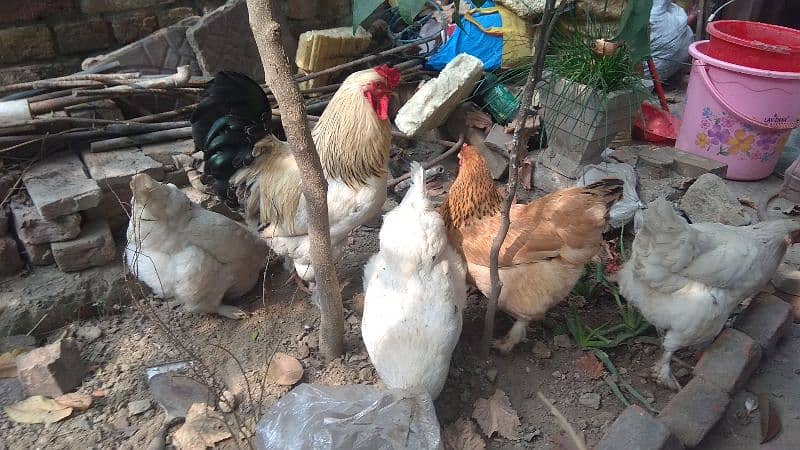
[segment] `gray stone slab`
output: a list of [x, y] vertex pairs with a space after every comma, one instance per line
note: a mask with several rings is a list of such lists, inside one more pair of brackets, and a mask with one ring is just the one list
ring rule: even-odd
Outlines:
[[71, 241], [61, 242], [51, 244], [54, 258], [59, 268], [65, 272], [72, 272], [107, 264], [113, 261], [116, 251], [115, 244], [108, 223], [102, 220], [93, 220], [85, 225], [77, 239]]
[[14, 228], [19, 239], [25, 243], [34, 244], [47, 244], [53, 242], [68, 240], [75, 238], [80, 232], [81, 217], [79, 213], [70, 214], [49, 220], [42, 217], [34, 205], [28, 201], [11, 201], [11, 207], [14, 218]]
[[128, 184], [133, 176], [139, 173], [146, 173], [157, 180], [162, 180], [164, 176], [163, 164], [145, 155], [137, 149], [127, 149], [95, 153], [88, 150], [83, 153], [84, 161], [92, 178], [104, 189]]
[[173, 165], [174, 163], [173, 156], [181, 154], [190, 155], [195, 153], [195, 147], [193, 139], [185, 139], [187, 140], [174, 141], [145, 145], [141, 147], [143, 154], [165, 165]]
[[43, 218], [51, 219], [91, 208], [99, 203], [101, 195], [101, 190], [97, 183], [86, 175], [83, 165], [78, 156], [72, 153], [64, 153], [49, 158], [34, 165], [23, 174], [23, 182], [34, 204]]

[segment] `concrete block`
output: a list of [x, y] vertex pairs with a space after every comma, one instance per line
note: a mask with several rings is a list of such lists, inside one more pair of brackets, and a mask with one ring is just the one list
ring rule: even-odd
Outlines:
[[28, 353], [18, 356], [16, 360], [18, 377], [26, 392], [29, 396], [40, 395], [51, 397], [55, 397], [69, 392], [80, 385], [87, 367], [81, 358], [79, 349], [74, 341], [62, 339], [54, 343], [34, 350]]
[[800, 270], [798, 270], [794, 267], [785, 263], [781, 263], [772, 279], [772, 282], [775, 288], [780, 291], [797, 296], [800, 296]]
[[533, 171], [533, 184], [536, 188], [541, 189], [549, 193], [562, 189], [574, 186], [576, 181], [575, 179], [565, 176], [560, 172], [550, 168], [547, 162], [542, 160], [542, 155], [539, 155], [539, 158], [536, 162]]
[[51, 219], [91, 208], [100, 203], [101, 191], [97, 183], [85, 174], [83, 165], [77, 155], [70, 153], [65, 153], [60, 155], [54, 156], [33, 165], [23, 176], [23, 182], [34, 204], [43, 218]]
[[697, 178], [706, 173], [711, 173], [723, 178], [727, 175], [727, 164], [677, 149], [674, 149], [674, 159], [673, 170], [680, 175], [692, 178]]
[[28, 199], [11, 202], [11, 209], [13, 214], [15, 231], [21, 241], [32, 244], [44, 244], [73, 239], [80, 233], [81, 217], [79, 213], [70, 214], [51, 219], [44, 219], [33, 204]]
[[249, 23], [249, 16], [245, 0], [231, 0], [219, 8], [204, 16], [195, 24], [188, 29], [186, 34], [188, 42], [194, 51], [198, 64], [204, 75], [214, 77], [219, 70], [231, 70], [243, 73], [258, 81], [263, 81], [264, 73], [259, 54]]
[[107, 264], [114, 260], [116, 252], [114, 241], [108, 223], [101, 220], [95, 220], [85, 224], [78, 238], [72, 241], [60, 242], [51, 244], [54, 258], [59, 268], [65, 272], [79, 271], [91, 267]]
[[182, 154], [185, 155], [190, 155], [195, 153], [195, 145], [192, 139], [179, 140], [181, 141], [168, 142], [146, 145], [142, 146], [142, 153], [146, 156], [155, 160], [164, 165], [173, 165], [174, 163], [173, 156]]
[[24, 264], [20, 256], [16, 241], [10, 236], [3, 237], [0, 237], [0, 274], [12, 274], [17, 272], [23, 268]]
[[458, 55], [445, 66], [438, 77], [425, 83], [399, 111], [395, 119], [395, 123], [399, 130], [410, 137], [442, 125], [459, 104], [471, 93], [483, 73], [483, 64], [479, 58], [463, 53]]
[[655, 418], [638, 405], [631, 405], [624, 410], [612, 424], [594, 450], [683, 450], [684, 446], [670, 431], [666, 425]]
[[137, 67], [148, 73], [174, 73], [177, 66], [189, 65], [193, 74], [201, 75], [202, 73], [195, 57], [194, 51], [187, 41], [186, 31], [200, 19], [196, 17], [191, 17], [181, 21], [176, 24], [158, 31], [138, 41], [106, 54], [86, 59], [83, 64], [84, 69], [102, 63], [118, 62], [125, 67]]
[[761, 294], [756, 299], [744, 313], [738, 317], [733, 327], [748, 335], [761, 346], [763, 351], [770, 352], [775, 346], [779, 340], [790, 333], [793, 316], [791, 305], [777, 297], [767, 294]]
[[661, 412], [658, 417], [686, 447], [693, 447], [697, 446], [723, 415], [730, 401], [730, 397], [721, 389], [702, 378], [695, 377], [674, 396]]
[[762, 349], [752, 338], [742, 332], [729, 328], [722, 331], [711, 346], [703, 353], [693, 372], [695, 377], [701, 377], [730, 395], [742, 388], [761, 361]]
[[162, 180], [164, 176], [163, 165], [135, 149], [128, 148], [104, 152], [94, 153], [88, 150], [83, 153], [84, 161], [92, 178], [104, 189], [121, 186], [127, 186], [134, 175], [141, 173], [145, 173], [157, 180]]

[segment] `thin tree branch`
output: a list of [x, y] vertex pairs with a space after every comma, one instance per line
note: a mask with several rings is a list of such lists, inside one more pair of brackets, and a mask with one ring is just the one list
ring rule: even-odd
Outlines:
[[344, 322], [342, 301], [332, 251], [328, 218], [327, 185], [311, 134], [302, 97], [291, 72], [289, 62], [281, 40], [280, 27], [273, 14], [275, 4], [272, 0], [247, 0], [250, 24], [258, 47], [265, 73], [265, 78], [276, 98], [281, 114], [281, 120], [301, 176], [302, 190], [308, 206], [308, 235], [310, 256], [314, 270], [321, 317], [320, 334], [320, 349], [324, 358], [331, 360], [341, 355], [343, 348]]
[[509, 172], [506, 192], [501, 211], [501, 226], [493, 241], [490, 254], [490, 274], [491, 290], [485, 318], [484, 330], [481, 343], [481, 353], [484, 358], [488, 357], [490, 347], [494, 332], [494, 323], [497, 306], [502, 287], [502, 283], [499, 276], [499, 254], [510, 227], [510, 210], [515, 197], [518, 183], [518, 156], [527, 143], [523, 136], [524, 127], [528, 117], [534, 113], [531, 108], [535, 86], [541, 81], [544, 61], [548, 42], [558, 15], [554, 11], [555, 0], [547, 0], [545, 6], [540, 32], [536, 43], [534, 63], [529, 73], [522, 95], [520, 108], [517, 114], [511, 150], [508, 155], [509, 161]]

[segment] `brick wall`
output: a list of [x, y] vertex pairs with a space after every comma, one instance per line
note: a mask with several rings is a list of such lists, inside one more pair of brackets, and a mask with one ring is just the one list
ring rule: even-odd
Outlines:
[[88, 56], [105, 52], [137, 40], [160, 28], [170, 25], [188, 16], [201, 15], [205, 10], [221, 5], [225, 0], [0, 0], [0, 85], [68, 74], [80, 70], [81, 61]]

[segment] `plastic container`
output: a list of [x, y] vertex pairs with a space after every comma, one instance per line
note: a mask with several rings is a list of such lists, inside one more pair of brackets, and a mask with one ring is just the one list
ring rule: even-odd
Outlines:
[[483, 84], [478, 90], [481, 102], [485, 108], [498, 123], [505, 125], [514, 117], [518, 110], [521, 102], [504, 86], [494, 74], [490, 73], [486, 73], [484, 79]]
[[733, 64], [759, 69], [786, 72], [800, 72], [800, 30], [757, 22], [733, 20], [722, 20], [709, 23], [706, 28], [710, 36], [710, 45], [706, 53], [710, 57]]
[[728, 164], [727, 178], [734, 180], [757, 180], [765, 178], [772, 173], [792, 129], [797, 127], [800, 121], [800, 73], [767, 71], [728, 63], [711, 57], [707, 54], [709, 41], [701, 41], [692, 44], [689, 49], [693, 60], [682, 123], [676, 143], [676, 148]]

